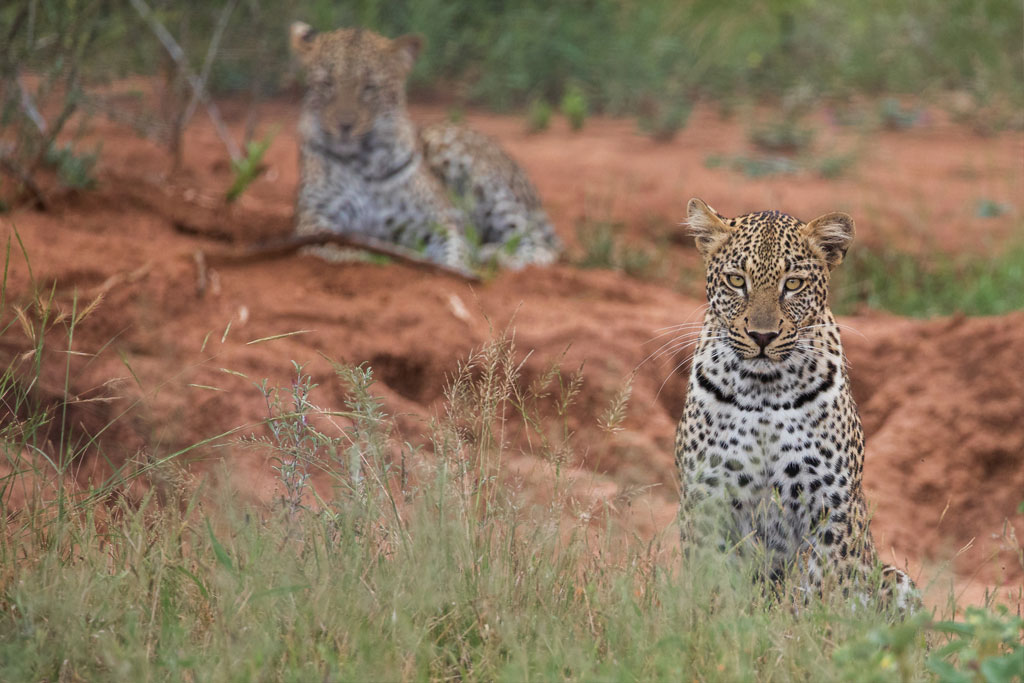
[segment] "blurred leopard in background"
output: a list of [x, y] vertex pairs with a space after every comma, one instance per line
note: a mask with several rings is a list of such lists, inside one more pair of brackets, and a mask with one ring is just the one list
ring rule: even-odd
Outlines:
[[445, 122], [417, 132], [407, 113], [405, 82], [423, 46], [421, 37], [409, 34], [392, 40], [365, 29], [341, 29], [321, 34], [300, 21], [291, 26], [291, 48], [306, 70], [308, 86], [300, 118], [300, 178], [296, 212], [296, 233], [300, 235], [329, 231], [372, 238], [417, 251], [436, 262], [460, 269], [493, 262], [502, 267], [517, 268], [532, 264], [548, 265], [557, 259], [561, 247], [535, 189], [521, 168], [489, 137]]

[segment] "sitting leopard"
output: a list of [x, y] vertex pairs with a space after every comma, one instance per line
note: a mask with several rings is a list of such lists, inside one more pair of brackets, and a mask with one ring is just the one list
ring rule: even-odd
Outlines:
[[391, 40], [365, 29], [341, 29], [321, 34], [299, 21], [291, 26], [291, 46], [307, 73], [309, 87], [300, 116], [300, 179], [296, 211], [296, 234], [303, 235], [327, 231], [371, 238], [421, 252], [434, 262], [461, 269], [491, 262], [514, 269], [529, 264], [550, 264], [559, 256], [560, 244], [531, 183], [519, 166], [488, 137], [447, 123], [416, 131], [406, 108], [405, 81], [422, 47], [422, 38], [411, 34]]
[[726, 219], [696, 197], [688, 204], [688, 223], [706, 267], [708, 307], [693, 360], [684, 412], [676, 432], [675, 457], [682, 484], [680, 519], [684, 544], [718, 545], [719, 549], [757, 545], [765, 554], [768, 573], [776, 579], [795, 566], [805, 591], [823, 592], [824, 585], [858, 586], [858, 593], [880, 584], [882, 603], [894, 602], [902, 610], [917, 607], [917, 592], [907, 574], [892, 566], [880, 566], [871, 536], [862, 483], [864, 441], [860, 419], [850, 390], [838, 326], [826, 303], [830, 273], [843, 259], [854, 234], [854, 220], [844, 213], [830, 213], [807, 223], [775, 210]]

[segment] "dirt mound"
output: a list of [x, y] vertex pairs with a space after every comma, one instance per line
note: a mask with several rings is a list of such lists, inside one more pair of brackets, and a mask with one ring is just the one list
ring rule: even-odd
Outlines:
[[868, 436], [865, 485], [877, 507], [874, 527], [882, 548], [895, 547], [925, 563], [938, 563], [954, 556], [953, 569], [960, 575], [975, 575], [984, 582], [1022, 585], [1023, 578], [1017, 549], [1004, 536], [1004, 519], [1015, 518], [1018, 526], [1022, 516], [1014, 514], [1024, 497], [1024, 364], [1020, 358], [1024, 345], [1024, 312], [997, 318], [972, 319], [959, 317], [923, 322], [879, 318], [847, 320], [863, 337], [851, 331], [845, 335], [853, 385]]
[[[201, 288], [194, 255], [288, 232], [296, 178], [293, 105], [276, 104], [268, 111], [283, 128], [267, 156], [269, 171], [233, 209], [219, 201], [231, 179], [212, 131], [199, 125], [187, 136], [185, 169], [171, 179], [162, 174], [168, 163], [162, 151], [108, 124], [95, 131], [105, 141], [99, 190], [57, 199], [46, 214], [22, 209], [0, 219], [5, 238], [16, 228], [32, 262], [31, 278], [69, 311], [76, 296], [78, 309], [102, 294], [103, 301], [75, 332], [71, 364], [72, 424], [83, 439], [96, 438], [112, 456], [171, 452], [267, 415], [255, 381], [287, 386], [294, 377], [290, 361], [302, 363], [320, 385], [318, 403], [336, 409], [345, 398], [327, 360], [372, 364], [387, 411], [396, 416], [404, 439], [418, 440], [428, 416], [439, 407], [446, 378], [473, 349], [510, 328], [524, 357], [524, 382], [540, 376], [557, 358], [569, 373], [583, 365], [584, 385], [567, 418], [576, 446], [575, 472], [587, 476], [590, 497], [611, 500], [628, 489], [650, 487], [634, 499], [633, 524], [646, 535], [671, 523], [677, 499], [671, 440], [684, 398], [688, 344], [658, 359], [664, 328], [698, 318], [701, 302], [618, 273], [563, 265], [503, 274], [477, 285], [400, 266], [332, 265], [304, 256], [212, 268]], [[1023, 313], [995, 319], [948, 319], [923, 322], [873, 315], [844, 320], [852, 380], [867, 432], [866, 488], [877, 509], [874, 526], [879, 545], [931, 579], [948, 559], [958, 586], [1020, 586], [1024, 573], [999, 536], [1024, 494], [1024, 317]], [[953, 168], [969, 164], [979, 173], [1013, 172], [1012, 147], [999, 139], [981, 144], [932, 131], [901, 139], [884, 137], [872, 154], [893, 162], [878, 178], [830, 183], [806, 177], [745, 181], [702, 166], [708, 150], [727, 151], [741, 143], [742, 129], [699, 111], [689, 129], [672, 145], [658, 146], [635, 135], [631, 123], [597, 120], [581, 135], [526, 136], [518, 119], [472, 116], [472, 123], [500, 138], [532, 173], [563, 237], [573, 242], [572, 222], [583, 216], [625, 221], [630, 236], [653, 243], [677, 232], [676, 222], [689, 195], [699, 193], [727, 213], [781, 205], [804, 217], [839, 207], [885, 217], [861, 230], [868, 240], [886, 234], [887, 220], [942, 228], [930, 238], [957, 249], [965, 240], [996, 239], [1010, 228], [1009, 219], [979, 224], [958, 208], [947, 222], [931, 220], [974, 191]], [[248, 450], [196, 450], [198, 470], [222, 459], [256, 499], [272, 496], [275, 483], [265, 457]], [[635, 369], [637, 373], [625, 429], [612, 436], [598, 429], [596, 420]], [[55, 399], [63, 396], [67, 339], [56, 329], [49, 337], [55, 359], [37, 390]], [[914, 214], [922, 194], [895, 205], [889, 183], [927, 172], [928, 215]], [[7, 300], [26, 307], [30, 269], [13, 257]], [[3, 363], [31, 348], [30, 337], [16, 324], [0, 337]], [[543, 464], [526, 454], [509, 465], [525, 485], [542, 489]], [[696, 256], [683, 240], [670, 241], [671, 264], [696, 264]], [[914, 144], [944, 150], [930, 167], [915, 166]], [[1005, 573], [987, 559], [998, 555]], [[103, 429], [127, 408], [128, 416]]]

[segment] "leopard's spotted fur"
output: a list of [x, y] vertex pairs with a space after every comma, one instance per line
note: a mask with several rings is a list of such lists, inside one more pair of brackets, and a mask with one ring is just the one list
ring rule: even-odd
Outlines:
[[693, 360], [684, 413], [676, 432], [675, 455], [682, 482], [681, 520], [684, 543], [713, 543], [723, 549], [755, 543], [767, 556], [769, 573], [778, 576], [796, 567], [807, 590], [822, 591], [824, 582], [866, 590], [873, 575], [882, 587], [883, 596], [904, 609], [916, 605], [916, 591], [905, 573], [891, 566], [880, 566], [869, 528], [868, 512], [862, 488], [864, 441], [860, 419], [851, 393], [837, 324], [826, 302], [830, 271], [842, 261], [854, 233], [854, 221], [846, 214], [832, 212], [806, 224], [779, 211], [754, 213], [727, 220], [697, 198], [688, 207], [688, 221], [706, 265], [708, 308]]
[[309, 86], [300, 117], [301, 156], [296, 232], [302, 235], [327, 230], [366, 236], [422, 252], [436, 262], [459, 268], [494, 261], [505, 267], [552, 263], [561, 248], [533, 187], [519, 166], [488, 137], [447, 123], [417, 131], [407, 113], [405, 81], [423, 45], [418, 36], [410, 35], [391, 40], [367, 30], [347, 28], [321, 34], [298, 22], [291, 27], [291, 45], [307, 72]]

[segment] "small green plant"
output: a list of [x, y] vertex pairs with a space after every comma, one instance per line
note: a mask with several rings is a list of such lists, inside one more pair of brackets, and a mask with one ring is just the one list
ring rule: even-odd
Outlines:
[[446, 118], [450, 123], [458, 125], [465, 123], [465, 110], [463, 106], [459, 105], [453, 105], [447, 109]]
[[756, 178], [793, 174], [800, 171], [800, 165], [790, 157], [779, 155], [767, 155], [749, 156], [745, 155], [729, 156], [711, 155], [705, 159], [705, 167], [710, 168], [724, 168], [741, 173], [750, 178]]
[[581, 220], [577, 225], [576, 231], [579, 242], [583, 250], [583, 254], [577, 264], [583, 268], [614, 268], [616, 245], [617, 240], [616, 233], [622, 226], [606, 221], [590, 222]]
[[987, 198], [982, 198], [977, 200], [975, 207], [975, 216], [979, 218], [992, 218], [1001, 216], [1006, 214], [1010, 211], [1010, 207], [1006, 204]]
[[619, 250], [618, 257], [618, 263], [620, 268], [628, 275], [635, 278], [643, 278], [649, 276], [654, 265], [655, 261], [655, 256], [651, 250], [641, 247], [622, 245]]
[[668, 99], [652, 101], [642, 108], [641, 113], [638, 117], [638, 126], [640, 130], [656, 141], [661, 142], [671, 141], [681, 129], [685, 127], [692, 111], [692, 102], [682, 94]]
[[878, 118], [883, 128], [890, 130], [904, 130], [917, 125], [922, 118], [922, 112], [920, 108], [905, 106], [897, 99], [889, 97], [880, 101], [878, 107]]
[[580, 268], [600, 268], [621, 270], [631, 277], [640, 278], [649, 277], [657, 261], [656, 254], [650, 249], [644, 247], [625, 244], [621, 237], [623, 225], [607, 221], [584, 221], [579, 222], [576, 229], [578, 241], [583, 249], [583, 254], [577, 262]]
[[583, 127], [588, 114], [588, 106], [586, 96], [582, 89], [576, 85], [572, 85], [567, 88], [561, 102], [561, 112], [568, 120], [570, 127], [573, 131], [580, 131]]
[[266, 167], [262, 162], [264, 156], [277, 133], [276, 129], [269, 132], [264, 138], [250, 141], [246, 146], [246, 153], [244, 157], [231, 163], [234, 176], [234, 180], [226, 194], [226, 202], [231, 203], [237, 200], [260, 175], [265, 171]]
[[997, 605], [991, 609], [968, 607], [962, 621], [942, 621], [932, 624], [932, 629], [949, 637], [949, 642], [929, 655], [926, 661], [928, 667], [944, 683], [968, 683], [979, 679], [989, 683], [1010, 683], [1021, 680], [1024, 675], [1024, 618], [1011, 614], [1006, 605]]
[[261, 441], [272, 449], [274, 465], [284, 489], [281, 501], [286, 510], [293, 515], [303, 508], [305, 495], [310, 483], [310, 466], [320, 460], [319, 456], [322, 450], [334, 450], [336, 443], [313, 426], [310, 420], [311, 415], [319, 410], [310, 401], [310, 395], [317, 386], [305, 372], [303, 366], [293, 361], [295, 377], [286, 395], [280, 388], [269, 388], [266, 379], [257, 385], [266, 403], [268, 413], [267, 424], [272, 438]]
[[880, 626], [870, 630], [860, 638], [836, 650], [834, 660], [847, 672], [847, 676], [854, 680], [870, 681], [875, 680], [910, 680], [914, 664], [915, 655], [919, 655], [925, 644], [925, 632], [930, 621], [929, 614], [921, 612], [902, 623]]
[[831, 180], [839, 178], [847, 174], [857, 161], [857, 155], [854, 153], [838, 153], [825, 156], [815, 161], [814, 165], [818, 174], [823, 178]]
[[56, 170], [58, 179], [62, 186], [73, 189], [90, 189], [95, 187], [96, 179], [92, 172], [98, 160], [103, 145], [98, 145], [90, 152], [80, 152], [75, 150], [73, 144], [69, 143], [62, 146], [52, 145], [48, 148], [45, 157], [46, 163]]
[[922, 651], [930, 650], [925, 659], [926, 668], [943, 683], [970, 683], [974, 681], [989, 683], [1010, 683], [1021, 680], [1024, 664], [1024, 619], [1011, 613], [1004, 604], [988, 608], [968, 606], [962, 620], [933, 621], [928, 613], [921, 612], [903, 622], [873, 629], [860, 638], [838, 649], [833, 658], [844, 669], [849, 680], [867, 681], [896, 679], [906, 681], [913, 679], [917, 661]]
[[790, 154], [803, 151], [809, 147], [814, 137], [814, 130], [809, 127], [802, 125], [796, 116], [787, 114], [775, 120], [755, 125], [749, 130], [748, 137], [751, 143], [761, 149], [769, 152]]
[[531, 133], [537, 133], [547, 130], [550, 125], [553, 110], [550, 104], [545, 100], [541, 98], [536, 98], [530, 104], [527, 113], [527, 131]]

